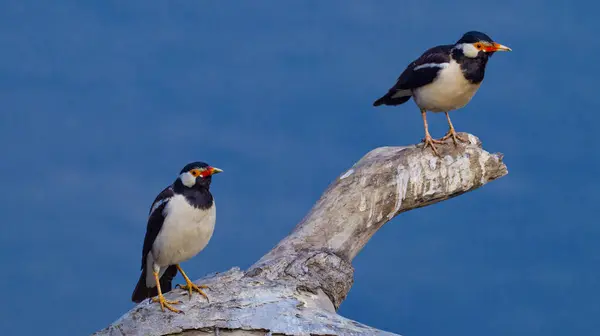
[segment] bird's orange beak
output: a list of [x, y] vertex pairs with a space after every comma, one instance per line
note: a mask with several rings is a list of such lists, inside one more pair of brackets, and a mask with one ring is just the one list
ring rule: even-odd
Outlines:
[[218, 174], [219, 173], [223, 172], [223, 170], [215, 167], [210, 166], [208, 170], [210, 171], [210, 175]]
[[206, 177], [209, 176], [223, 172], [224, 171], [220, 169], [215, 167], [210, 166], [201, 173], [202, 177]]
[[486, 53], [487, 52], [506, 51], [512, 51], [512, 49], [507, 46], [497, 43], [493, 43], [492, 45], [485, 48]]

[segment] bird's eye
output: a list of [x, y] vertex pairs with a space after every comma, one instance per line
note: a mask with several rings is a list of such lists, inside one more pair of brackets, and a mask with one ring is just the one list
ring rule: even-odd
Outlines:
[[476, 49], [481, 50], [482, 48], [482, 44], [480, 43], [475, 43], [475, 45]]
[[200, 171], [198, 169], [194, 169], [189, 172], [195, 177], [199, 176], [200, 175]]

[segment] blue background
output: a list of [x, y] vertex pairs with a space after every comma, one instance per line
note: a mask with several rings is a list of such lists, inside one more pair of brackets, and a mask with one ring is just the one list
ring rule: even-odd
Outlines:
[[[407, 64], [432, 45], [452, 43], [468, 30], [480, 30], [515, 50], [492, 57], [482, 88], [467, 107], [451, 115], [456, 128], [479, 136], [487, 150], [505, 152], [509, 175], [476, 191], [436, 205], [403, 214], [382, 228], [355, 260], [355, 284], [339, 313], [375, 327], [405, 335], [596, 335], [600, 326], [600, 227], [594, 207], [599, 203], [598, 84], [600, 43], [598, 39], [597, 4], [562, 1], [372, 1], [76, 1], [0, 1], [0, 167], [2, 230], [0, 237], [1, 290], [0, 318], [3, 334], [87, 335], [109, 324], [134, 305], [128, 299], [137, 280], [147, 212], [155, 195], [190, 161], [202, 160], [226, 170], [215, 178], [213, 189], [219, 208], [217, 227], [209, 247], [183, 266], [193, 279], [234, 266], [248, 267], [286, 235], [310, 208], [330, 182], [368, 151], [383, 145], [404, 145], [417, 142], [424, 136], [420, 116], [413, 102], [397, 108], [372, 108], [371, 102], [387, 91]], [[429, 115], [433, 137], [441, 137], [447, 129], [443, 115]]]

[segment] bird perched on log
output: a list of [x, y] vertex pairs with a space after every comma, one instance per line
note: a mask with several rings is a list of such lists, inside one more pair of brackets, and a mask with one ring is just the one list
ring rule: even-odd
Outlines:
[[[443, 45], [434, 47], [426, 51], [417, 59], [408, 65], [395, 84], [385, 95], [374, 102], [373, 106], [386, 105], [401, 105], [413, 97], [422, 114], [425, 132], [425, 147], [430, 146], [435, 154], [439, 156], [434, 144], [440, 143], [451, 137], [457, 146], [457, 140], [464, 142], [468, 141], [459, 137], [454, 128], [447, 112], [464, 107], [472, 98], [480, 86], [484, 78], [485, 70], [489, 58], [497, 51], [512, 51], [509, 47], [495, 42], [486, 34], [475, 31], [466, 32], [454, 45]], [[448, 133], [439, 140], [434, 140], [429, 133], [426, 117], [426, 111], [445, 113], [449, 127]]]
[[140, 302], [147, 298], [151, 298], [155, 302], [159, 302], [163, 311], [165, 307], [174, 312], [181, 312], [172, 306], [180, 301], [169, 301], [164, 298], [163, 294], [171, 290], [171, 282], [179, 270], [187, 284], [177, 286], [188, 290], [191, 299], [192, 291], [196, 291], [208, 299], [207, 295], [200, 288], [208, 288], [202, 285], [198, 286], [193, 283], [182, 269], [179, 264], [191, 258], [204, 249], [213, 234], [216, 216], [215, 202], [209, 189], [213, 175], [223, 171], [202, 162], [195, 162], [187, 165], [183, 168], [174, 183], [163, 190], [155, 199], [150, 210], [142, 252], [141, 275], [132, 295], [132, 302]]

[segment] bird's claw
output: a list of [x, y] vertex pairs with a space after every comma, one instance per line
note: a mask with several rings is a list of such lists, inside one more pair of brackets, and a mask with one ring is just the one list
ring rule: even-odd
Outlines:
[[436, 156], [441, 157], [436, 148], [434, 145], [435, 144], [443, 144], [444, 142], [439, 140], [433, 139], [428, 133], [423, 140], [421, 141], [425, 143], [424, 148], [424, 149], [428, 147], [426, 146], [430, 146], [435, 154]]
[[453, 142], [454, 142], [455, 146], [458, 146], [458, 141], [463, 142], [468, 142], [468, 139], [466, 139], [458, 135], [454, 128], [451, 128], [446, 134], [445, 136], [440, 139], [442, 142], [450, 138], [452, 138]]
[[179, 304], [183, 302], [177, 300], [173, 301], [169, 300], [166, 300], [163, 295], [160, 295], [156, 298], [152, 298], [152, 301], [160, 303], [161, 307], [161, 309], [164, 313], [164, 308], [166, 308], [173, 312], [178, 313], [182, 313], [182, 311], [171, 306], [173, 304]]
[[208, 297], [200, 288], [205, 289], [210, 288], [206, 285], [197, 285], [191, 282], [189, 282], [185, 285], [178, 284], [176, 287], [179, 288], [186, 290], [189, 292], [189, 299], [191, 300], [193, 290], [194, 291], [195, 291], [202, 295], [203, 297], [207, 299], [208, 303], [210, 301]]

